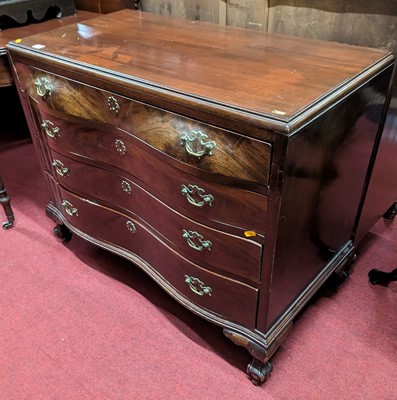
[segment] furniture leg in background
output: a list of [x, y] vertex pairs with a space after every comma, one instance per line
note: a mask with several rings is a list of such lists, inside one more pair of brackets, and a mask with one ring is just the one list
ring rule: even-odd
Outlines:
[[[29, 6], [28, 1], [23, 8], [18, 1], [3, 3], [0, 0], [0, 15], [9, 17], [8, 23], [13, 20], [12, 27], [4, 26], [4, 20], [0, 21], [0, 90], [6, 90], [14, 85], [14, 81], [7, 57], [6, 44], [10, 41], [18, 38], [20, 39], [40, 32], [44, 32], [70, 24], [80, 22], [95, 17], [97, 14], [79, 10], [76, 14], [74, 3], [70, 0], [61, 0], [56, 3], [61, 17], [40, 21], [46, 14], [42, 12], [43, 9], [47, 10], [48, 7], [54, 5], [49, 1], [39, 3], [31, 1]], [[12, 210], [9, 197], [6, 192], [2, 179], [0, 178], [0, 202], [4, 209], [8, 221], [2, 224], [4, 229], [8, 229], [12, 227], [15, 219]], [[18, 25], [18, 21], [26, 21], [27, 9], [34, 10], [36, 19], [34, 24], [26, 24]], [[18, 101], [10, 107], [13, 113], [21, 109]], [[16, 128], [14, 138], [20, 130]], [[5, 117], [5, 123], [9, 122]], [[32, 9], [33, 5], [37, 8]]]
[[7, 218], [8, 222], [7, 222], [2, 223], [3, 229], [8, 229], [12, 227], [15, 219], [10, 203], [10, 199], [6, 192], [1, 176], [0, 177], [0, 202], [2, 205]]
[[397, 268], [396, 268], [390, 272], [387, 272], [376, 269], [373, 269], [369, 271], [368, 275], [370, 283], [374, 285], [380, 285], [387, 286], [389, 283], [393, 281], [397, 281]]
[[[389, 272], [384, 271], [376, 269], [369, 270], [368, 276], [370, 283], [374, 285], [381, 285], [386, 286], [393, 281], [397, 281], [397, 268]], [[397, 200], [386, 212], [383, 217], [387, 219], [394, 219], [397, 214]]]
[[389, 219], [394, 219], [397, 214], [397, 201], [393, 203], [393, 204], [386, 212], [383, 216], [384, 218]]

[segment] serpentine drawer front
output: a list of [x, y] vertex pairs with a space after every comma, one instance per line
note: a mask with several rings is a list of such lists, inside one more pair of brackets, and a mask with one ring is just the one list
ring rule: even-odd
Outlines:
[[[79, 191], [89, 198], [98, 201], [104, 201], [108, 204], [130, 212], [139, 217], [163, 236], [164, 240], [171, 242], [182, 253], [188, 258], [194, 260], [202, 265], [207, 265], [223, 272], [227, 272], [245, 277], [258, 284], [261, 261], [262, 246], [248, 239], [236, 237], [207, 227], [177, 213], [144, 190], [137, 184], [126, 177], [74, 161], [53, 152], [53, 164], [57, 178], [60, 184], [73, 191]], [[241, 256], [245, 261], [244, 266], [240, 263]], [[106, 191], [102, 191], [101, 187], [107, 187]]]
[[[255, 306], [257, 299], [257, 290], [249, 286], [208, 271], [188, 261], [166, 246], [147, 225], [139, 222], [135, 219], [101, 206], [95, 203], [76, 196], [61, 189], [62, 213], [72, 226], [93, 237], [131, 251], [155, 268], [161, 279], [165, 279], [191, 301], [226, 318], [250, 327], [254, 327], [255, 319]], [[237, 297], [238, 305], [234, 303]]]
[[222, 327], [227, 338], [248, 350], [253, 358], [246, 369], [254, 384], [262, 383], [273, 368], [269, 361], [288, 333], [296, 316], [330, 276], [342, 273], [354, 258], [356, 228], [368, 187], [385, 116], [394, 61], [393, 55], [385, 51], [264, 33], [204, 23], [173, 19], [130, 10], [124, 10], [8, 44], [16, 83], [50, 194], [47, 213], [58, 225], [54, 231], [59, 238], [69, 239], [71, 232], [123, 257], [142, 269], [172, 297], [194, 313]]
[[[84, 126], [57, 118], [41, 111], [39, 115], [39, 121], [43, 135], [51, 148], [61, 152], [67, 151], [71, 153], [80, 155], [93, 161], [116, 167], [133, 175], [156, 192], [156, 195], [164, 196], [173, 203], [177, 203], [189, 212], [198, 213], [207, 219], [209, 218], [263, 234], [265, 227], [265, 220], [267, 205], [267, 197], [245, 190], [238, 190], [234, 188], [204, 180], [197, 176], [192, 176], [182, 172], [176, 167], [168, 163], [168, 159], [159, 160], [158, 154], [151, 152], [149, 146], [143, 145], [135, 137], [117, 130], [113, 132]], [[243, 205], [244, 213], [240, 212]]]
[[[271, 150], [270, 144], [242, 136], [238, 134], [212, 127], [187, 118], [157, 109], [135, 101], [52, 75], [44, 71], [30, 70], [23, 76], [26, 81], [27, 93], [42, 105], [52, 110], [89, 121], [113, 126], [124, 130], [135, 136], [156, 149], [180, 161], [201, 169], [225, 176], [236, 177], [267, 186], [270, 166]], [[59, 126], [60, 131], [64, 130]]]

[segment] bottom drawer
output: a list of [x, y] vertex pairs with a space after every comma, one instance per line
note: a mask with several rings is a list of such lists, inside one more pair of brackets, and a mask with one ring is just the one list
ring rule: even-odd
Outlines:
[[255, 323], [258, 290], [250, 286], [209, 271], [185, 259], [165, 244], [152, 232], [141, 223], [123, 214], [81, 198], [60, 188], [62, 197], [61, 211], [70, 224], [89, 236], [109, 243], [130, 251], [146, 262], [149, 268], [160, 274], [163, 279], [183, 295], [179, 300], [183, 303], [183, 298], [187, 298], [196, 304], [229, 320], [254, 329]]

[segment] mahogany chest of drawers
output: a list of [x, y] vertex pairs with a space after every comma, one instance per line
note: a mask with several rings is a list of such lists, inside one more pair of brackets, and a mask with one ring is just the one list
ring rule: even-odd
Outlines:
[[288, 332], [295, 316], [332, 274], [340, 274], [355, 256], [354, 236], [382, 129], [394, 61], [393, 56], [386, 51], [294, 38], [171, 18], [125, 10], [27, 38], [8, 45], [16, 81], [51, 196], [46, 212], [59, 224], [58, 234], [69, 230], [96, 244], [128, 259], [141, 268], [175, 299], [192, 311], [223, 328], [225, 335], [237, 344], [246, 347], [254, 357], [247, 370], [254, 383], [261, 383], [271, 371], [269, 360]]

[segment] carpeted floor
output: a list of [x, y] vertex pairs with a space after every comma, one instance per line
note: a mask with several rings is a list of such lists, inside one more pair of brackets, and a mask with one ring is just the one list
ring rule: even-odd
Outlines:
[[391, 400], [397, 398], [397, 281], [386, 287], [369, 285], [367, 278], [368, 271], [375, 266], [390, 270], [397, 265], [397, 222], [381, 220], [362, 242], [351, 277], [338, 290], [313, 302], [298, 319], [290, 335], [273, 358], [274, 368], [270, 379], [260, 388], [253, 386], [244, 372], [250, 357], [244, 349], [235, 346], [223, 336], [221, 329], [194, 316], [170, 298], [142, 272], [124, 260], [97, 248], [75, 236], [66, 246], [52, 235], [53, 222], [45, 216], [46, 190], [30, 141], [24, 140], [2, 144], [0, 151], [0, 171], [12, 200], [17, 223], [12, 230], [0, 232], [0, 400], [85, 399], [111, 400], [116, 399], [273, 399], [282, 400], [351, 399]]

